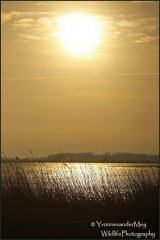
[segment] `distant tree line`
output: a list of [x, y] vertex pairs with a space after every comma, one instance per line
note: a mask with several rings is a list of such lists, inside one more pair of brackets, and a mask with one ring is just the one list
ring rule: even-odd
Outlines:
[[50, 155], [46, 158], [50, 161], [57, 162], [65, 161], [74, 162], [116, 162], [158, 162], [159, 160], [159, 156], [157, 155], [140, 154], [132, 153], [108, 153], [108, 152], [103, 154], [85, 153], [66, 153]]
[[119, 162], [124, 163], [130, 163], [128, 162], [134, 163], [132, 162], [139, 163], [158, 163], [159, 161], [159, 155], [147, 154], [132, 153], [128, 153], [124, 152], [125, 153], [120, 152], [110, 153], [107, 152], [103, 154], [96, 154], [88, 152], [86, 153], [61, 153], [63, 152], [55, 154], [51, 154], [46, 157], [41, 157], [37, 158], [37, 157], [26, 158], [12, 157], [13, 158], [1, 157], [2, 161], [25, 161], [30, 162], [34, 161], [47, 162], [94, 162], [115, 163]]

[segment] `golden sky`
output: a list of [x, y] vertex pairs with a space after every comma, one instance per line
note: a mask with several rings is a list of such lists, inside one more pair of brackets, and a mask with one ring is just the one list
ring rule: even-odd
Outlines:
[[[158, 54], [159, 50], [158, 39], [158, 2], [154, 1], [73, 1], [18, 1], [3, 1], [1, 18], [2, 29], [1, 46], [2, 70], [2, 150], [7, 155], [29, 156], [29, 148], [37, 157], [57, 152], [60, 145], [63, 152], [127, 152], [158, 153], [159, 130], [158, 107]], [[64, 25], [67, 21], [66, 14], [80, 14], [91, 16], [95, 19], [94, 28], [97, 22], [100, 29], [99, 42], [88, 55], [80, 55], [80, 51], [76, 55], [66, 49], [56, 35], [59, 17], [64, 18]], [[73, 29], [71, 36], [65, 35], [66, 39], [71, 38], [71, 48], [75, 43], [81, 44], [83, 39], [85, 45], [89, 39], [88, 35], [82, 37], [76, 34], [85, 35], [73, 18], [69, 24], [77, 24], [77, 29]], [[80, 49], [80, 45], [76, 46], [76, 50]], [[92, 46], [90, 41], [87, 46]], [[64, 30], [62, 26], [62, 36]]]

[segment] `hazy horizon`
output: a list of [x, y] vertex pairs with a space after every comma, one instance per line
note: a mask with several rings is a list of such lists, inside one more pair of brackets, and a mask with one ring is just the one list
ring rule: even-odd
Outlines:
[[[34, 156], [45, 156], [59, 151], [60, 145], [63, 152], [92, 152], [96, 153], [113, 152], [126, 152], [154, 154], [159, 154], [159, 31], [159, 14], [158, 16], [159, 1], [116, 1], [84, 1], [52, 1], [3, 1], [1, 11], [1, 57], [2, 61], [1, 66], [2, 71], [1, 90], [2, 141], [1, 150], [8, 156], [29, 156], [29, 149], [33, 150]], [[73, 19], [88, 21], [92, 38], [81, 38], [80, 45], [84, 39], [84, 45], [77, 48], [75, 35], [81, 31], [81, 25], [77, 25], [77, 30], [73, 31], [70, 39], [63, 33], [69, 31], [64, 23], [70, 22], [66, 16], [70, 13]], [[61, 17], [60, 21], [61, 29], [57, 31], [59, 17]], [[61, 40], [56, 36], [58, 31]], [[89, 48], [93, 45], [93, 49]]]

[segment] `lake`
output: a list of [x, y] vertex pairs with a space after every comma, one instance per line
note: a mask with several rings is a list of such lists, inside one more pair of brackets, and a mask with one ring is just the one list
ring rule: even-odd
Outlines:
[[[47, 192], [51, 194], [54, 200], [58, 200], [61, 198], [65, 201], [72, 204], [72, 201], [82, 203], [85, 201], [95, 201], [102, 204], [106, 201], [106, 195], [112, 198], [115, 202], [120, 200], [127, 201], [134, 197], [134, 194], [139, 194], [145, 188], [155, 188], [158, 184], [158, 164], [122, 163], [29, 163], [23, 162], [25, 163], [2, 162], [2, 185], [6, 192], [10, 190], [10, 183], [16, 182], [20, 183], [22, 177], [23, 175], [37, 197], [42, 197], [43, 193], [42, 189], [44, 189], [44, 195]], [[61, 191], [61, 196], [56, 193]]]

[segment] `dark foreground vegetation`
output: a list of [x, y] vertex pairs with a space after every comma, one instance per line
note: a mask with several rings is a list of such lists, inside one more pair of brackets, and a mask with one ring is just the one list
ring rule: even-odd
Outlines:
[[[74, 185], [76, 180], [72, 179], [73, 171], [70, 170], [70, 183], [60, 187], [59, 183], [56, 177], [51, 178], [47, 171], [45, 176], [41, 169], [41, 163], [39, 167], [40, 175], [39, 177], [35, 171], [32, 172], [32, 177], [34, 180], [31, 184], [26, 173], [23, 168], [15, 166], [16, 173], [14, 177], [10, 167], [8, 169], [7, 176], [5, 175], [2, 182], [2, 238], [5, 239], [102, 239], [101, 230], [122, 230], [122, 228], [114, 227], [105, 227], [99, 228], [96, 226], [91, 228], [91, 222], [100, 221], [107, 223], [122, 223], [138, 221], [148, 224], [146, 229], [140, 228], [122, 227], [129, 232], [146, 232], [150, 231], [156, 234], [154, 239], [158, 239], [158, 179], [154, 176], [154, 183], [149, 174], [144, 176], [137, 173], [137, 180], [135, 181], [131, 173], [126, 173], [128, 181], [130, 181], [130, 188], [128, 188], [127, 194], [124, 194], [114, 177], [112, 181], [107, 173], [101, 172], [101, 179], [99, 180], [101, 185], [101, 193], [94, 182], [96, 178], [91, 178], [83, 172], [83, 180], [78, 180], [81, 187], [75, 191]], [[67, 177], [65, 168], [62, 169], [63, 175]], [[106, 182], [109, 182], [111, 188], [108, 189]], [[120, 237], [113, 236], [112, 239], [120, 239]], [[130, 239], [137, 239], [134, 237], [130, 237]], [[46, 180], [50, 184], [46, 185]], [[127, 236], [123, 238], [128, 238]]]

